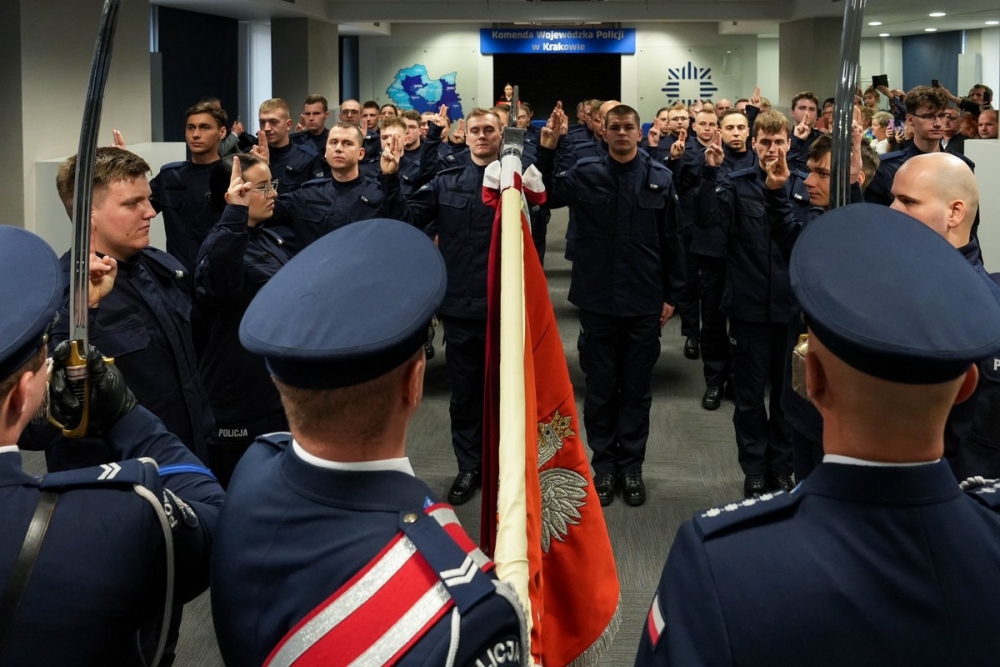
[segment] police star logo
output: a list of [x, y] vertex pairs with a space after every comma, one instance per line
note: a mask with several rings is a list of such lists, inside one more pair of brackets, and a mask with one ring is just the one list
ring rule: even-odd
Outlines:
[[712, 68], [697, 67], [690, 60], [685, 66], [677, 68], [668, 68], [668, 80], [661, 89], [670, 101], [679, 101], [685, 105], [689, 105], [703, 99], [711, 99], [718, 90], [712, 80]]
[[557, 409], [549, 422], [538, 422], [538, 439], [537, 443], [538, 453], [538, 467], [540, 468], [553, 458], [562, 447], [564, 439], [575, 435], [571, 428], [571, 416], [561, 416]]

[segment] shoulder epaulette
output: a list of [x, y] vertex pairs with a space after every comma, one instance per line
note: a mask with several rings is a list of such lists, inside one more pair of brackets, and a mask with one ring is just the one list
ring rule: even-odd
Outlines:
[[267, 446], [277, 451], [283, 450], [291, 446], [292, 436], [290, 432], [274, 432], [257, 436], [255, 443]]
[[[444, 174], [452, 173], [463, 170], [466, 165], [461, 164], [450, 166], [438, 171], [436, 177]], [[453, 156], [449, 156], [449, 160], [450, 158]]]
[[182, 263], [167, 252], [151, 247], [147, 247], [142, 252], [142, 256], [151, 261], [151, 267], [165, 277], [182, 278], [187, 274], [186, 269]]
[[890, 160], [892, 160], [903, 157], [905, 156], [906, 152], [905, 150], [898, 150], [896, 151], [888, 152], [884, 154], [880, 157], [880, 164]]
[[141, 460], [137, 458], [120, 462], [111, 462], [92, 467], [45, 474], [40, 483], [41, 488], [47, 490], [67, 490], [73, 488], [120, 485], [129, 486], [136, 484], [144, 485], [151, 480], [158, 478], [157, 466], [151, 459]]
[[161, 166], [160, 171], [177, 169], [185, 166], [186, 162], [182, 161], [177, 161], [173, 162], [167, 163]]
[[795, 493], [788, 493], [778, 491], [735, 502], [723, 506], [699, 512], [694, 516], [694, 521], [701, 533], [707, 538], [728, 530], [737, 529], [742, 525], [756, 524], [761, 517], [772, 516], [776, 520], [784, 517], [787, 510], [797, 504], [802, 495]]
[[804, 181], [809, 177], [809, 173], [803, 170], [796, 169], [791, 172], [794, 174], [800, 179]]
[[732, 179], [745, 177], [754, 175], [758, 167], [755, 166], [751, 167], [747, 167], [729, 172], [728, 176]]
[[293, 145], [299, 149], [306, 153], [312, 157], [318, 157], [319, 153], [311, 142], [306, 142], [304, 143], [294, 143]]
[[1000, 480], [994, 479], [987, 479], [979, 476], [966, 479], [960, 485], [967, 495], [972, 497], [985, 506], [996, 511], [1000, 511]]
[[311, 179], [304, 182], [299, 188], [303, 188], [307, 186], [313, 187], [314, 186], [326, 184], [331, 180], [327, 177], [322, 177], [320, 178]]

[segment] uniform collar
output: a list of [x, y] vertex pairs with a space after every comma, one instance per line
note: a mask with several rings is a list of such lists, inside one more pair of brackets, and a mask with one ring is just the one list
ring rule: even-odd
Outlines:
[[940, 460], [926, 465], [881, 467], [866, 465], [845, 465], [841, 463], [824, 462], [797, 488], [796, 493], [818, 495], [858, 502], [896, 505], [933, 503], [952, 499], [963, 495], [948, 464]]
[[831, 463], [875, 467], [910, 467], [924, 465], [930, 465], [939, 462], [940, 458], [932, 461], [896, 463], [872, 461], [848, 456], [832, 454], [825, 454], [823, 458], [823, 463]]
[[18, 453], [19, 449], [17, 445], [7, 445], [5, 446], [0, 446], [0, 454], [11, 453]]
[[15, 444], [14, 446], [0, 446], [0, 487], [15, 486], [38, 485], [38, 479], [22, 471], [22, 461], [19, 450]]
[[978, 266], [982, 264], [981, 253], [980, 247], [978, 241], [975, 237], [970, 237], [970, 242], [959, 249], [959, 250], [972, 266]]
[[364, 472], [381, 471], [395, 471], [414, 476], [413, 470], [407, 457], [361, 462], [339, 462], [320, 458], [306, 451], [297, 441], [293, 439], [292, 448], [295, 454], [302, 460], [310, 465], [331, 470]]

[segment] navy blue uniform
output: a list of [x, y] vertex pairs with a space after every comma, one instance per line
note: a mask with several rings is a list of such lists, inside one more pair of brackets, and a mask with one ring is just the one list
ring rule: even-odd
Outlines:
[[[706, 386], [724, 388], [731, 375], [731, 357], [726, 317], [721, 308], [726, 279], [726, 236], [720, 225], [705, 226], [701, 224], [694, 224], [691, 229], [692, 236], [689, 255], [698, 267], [700, 291], [701, 327], [698, 337]], [[724, 145], [724, 162], [717, 170], [717, 186], [728, 173], [754, 166], [756, 162], [756, 152], [749, 150], [739, 153]], [[710, 215], [699, 208], [696, 189], [695, 197], [691, 204], [694, 209], [694, 219], [705, 218]], [[701, 164], [693, 173], [700, 181]]]
[[350, 223], [380, 217], [382, 210], [383, 195], [379, 183], [362, 175], [350, 181], [343, 182], [330, 178], [317, 179], [305, 183], [303, 187], [291, 193], [280, 194], [275, 203], [274, 214], [267, 224], [270, 227], [291, 227], [293, 242], [284, 237], [296, 253], [323, 235]]
[[594, 452], [592, 464], [596, 473], [640, 473], [648, 437], [652, 370], [659, 356], [659, 319], [664, 303], [674, 304], [681, 279], [675, 210], [676, 198], [670, 170], [641, 153], [629, 162], [621, 164], [610, 157], [582, 159], [568, 170], [551, 175], [555, 151], [540, 147], [538, 165], [556, 197], [569, 205], [577, 220], [577, 241], [569, 299], [581, 309], [581, 364], [586, 374], [587, 391], [584, 404], [588, 443]]
[[[170, 503], [175, 581], [174, 607], [194, 598], [208, 586], [210, 542], [224, 494], [209, 476], [198, 472], [202, 464], [147, 410], [137, 406], [108, 431], [107, 442], [115, 454], [107, 461], [132, 459], [111, 476], [106, 467], [51, 474], [40, 480], [21, 471], [21, 456], [15, 451], [0, 451], [0, 532], [0, 587], [5, 586], [42, 489], [58, 492], [58, 500], [1, 656], [4, 665], [59, 665], [67, 667], [97, 665], [145, 665], [152, 655], [139, 659], [136, 636], [139, 629], [156, 625], [164, 610], [167, 553], [163, 529], [152, 504], [132, 488], [135, 482], [147, 488], [157, 503]], [[150, 457], [159, 464], [159, 475], [155, 464], [136, 461], [136, 457]]]
[[[553, 168], [555, 173], [561, 172], [569, 169], [580, 160], [587, 158], [601, 158], [607, 156], [607, 145], [599, 139], [588, 129], [584, 129], [575, 133], [570, 133], [560, 138], [555, 155]], [[566, 249], [564, 254], [565, 258], [571, 262], [575, 261], [575, 257], [577, 241], [577, 222], [574, 208], [570, 206], [566, 237]], [[566, 202], [561, 200], [555, 193], [549, 192], [547, 203], [550, 209], [565, 206]]]
[[322, 156], [325, 155], [329, 130], [325, 127], [317, 134], [313, 134], [308, 130], [304, 130], [292, 133], [288, 136], [292, 143], [299, 145], [311, 145], [317, 154]]
[[[788, 325], [792, 314], [792, 298], [788, 275], [788, 262], [772, 239], [770, 225], [765, 209], [764, 171], [758, 166], [732, 172], [716, 184], [716, 169], [705, 166], [701, 172], [703, 183], [698, 195], [699, 206], [704, 215], [697, 223], [708, 226], [720, 225], [726, 239], [726, 282], [721, 309], [730, 319], [730, 337], [735, 404], [733, 419], [741, 467], [746, 475], [788, 475], [792, 473], [792, 456], [788, 429], [780, 403]], [[791, 199], [804, 206], [808, 201], [802, 183], [803, 177], [794, 173], [784, 186]], [[769, 411], [764, 404], [765, 390], [769, 381], [771, 386]]]
[[807, 664], [816, 667], [849, 665], [958, 665], [993, 664], [1000, 649], [995, 599], [1000, 582], [1000, 521], [994, 510], [1000, 489], [996, 484], [962, 493], [945, 462], [910, 467], [874, 467], [825, 462], [791, 494], [771, 494], [699, 513], [693, 520], [683, 524], [672, 547], [636, 657], [636, 666], [670, 665], [722, 667]]
[[[213, 425], [213, 418], [198, 370], [198, 364], [191, 337], [191, 299], [179, 282], [184, 273], [182, 264], [166, 253], [149, 247], [126, 261], [118, 261], [118, 273], [113, 289], [90, 314], [89, 340], [105, 355], [113, 358], [139, 403], [163, 421], [168, 431], [174, 434], [202, 460], [207, 460], [206, 439]], [[96, 465], [113, 459], [113, 454], [102, 440], [94, 438], [68, 441], [59, 437], [59, 443], [46, 451], [49, 470], [54, 471]], [[67, 299], [51, 337], [50, 350], [69, 337], [68, 295], [70, 276], [70, 259], [68, 251], [60, 260]], [[29, 444], [26, 448], [40, 448]]]
[[261, 356], [249, 354], [239, 341], [239, 326], [247, 307], [257, 293], [290, 258], [281, 238], [271, 230], [247, 225], [247, 207], [227, 206], [221, 218], [205, 240], [200, 252], [194, 281], [196, 301], [205, 312], [210, 313], [208, 342], [200, 363], [200, 371], [217, 424], [208, 439], [208, 462], [225, 488], [240, 456], [259, 434], [287, 430], [287, 423], [277, 390]]
[[328, 166], [324, 158], [325, 152], [316, 152], [311, 143], [298, 144], [291, 142], [282, 148], [269, 147], [269, 163], [272, 177], [279, 182], [278, 193], [291, 193], [297, 190], [306, 182], [324, 177], [328, 170]]
[[197, 164], [186, 161], [164, 164], [158, 175], [149, 182], [152, 193], [150, 200], [155, 210], [163, 214], [167, 252], [181, 262], [189, 276], [193, 274], [196, 259], [201, 243], [216, 221], [209, 208], [209, 180], [214, 164]]
[[[292, 449], [290, 434], [277, 434], [252, 446], [237, 469], [219, 525], [213, 557], [212, 580], [213, 619], [222, 655], [228, 665], [260, 665], [290, 629], [356, 575], [402, 532], [416, 544], [418, 556], [426, 558], [435, 572], [444, 572], [438, 561], [440, 552], [455, 549], [456, 543], [424, 509], [437, 501], [426, 484], [404, 472], [393, 470], [366, 471], [325, 469], [306, 462]], [[501, 643], [505, 654], [512, 650], [524, 657], [519, 612], [488, 580], [489, 594], [463, 610], [458, 589], [446, 591], [459, 605], [457, 665], [519, 664], [517, 660], [490, 662], [487, 651]], [[398, 665], [446, 665], [452, 641], [453, 612], [444, 614], [403, 656]], [[406, 643], [406, 629], [385, 636], [388, 641]], [[487, 574], [477, 574], [467, 587], [481, 586]], [[451, 509], [442, 505], [441, 516], [457, 522]], [[471, 555], [477, 566], [486, 561], [480, 552]], [[414, 529], [425, 536], [421, 541]]]

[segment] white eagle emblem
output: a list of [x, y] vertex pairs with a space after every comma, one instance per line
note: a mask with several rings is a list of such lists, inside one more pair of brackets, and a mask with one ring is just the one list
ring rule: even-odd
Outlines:
[[[562, 542], [568, 533], [570, 525], [579, 525], [581, 517], [579, 509], [585, 505], [587, 481], [585, 477], [571, 470], [563, 468], [552, 468], [539, 473], [541, 496], [541, 508], [542, 548], [547, 554], [551, 547], [552, 539]], [[552, 459], [564, 445], [564, 438], [576, 435], [571, 429], [571, 416], [562, 416], [556, 410], [550, 422], [538, 422], [538, 467], [540, 468]]]

